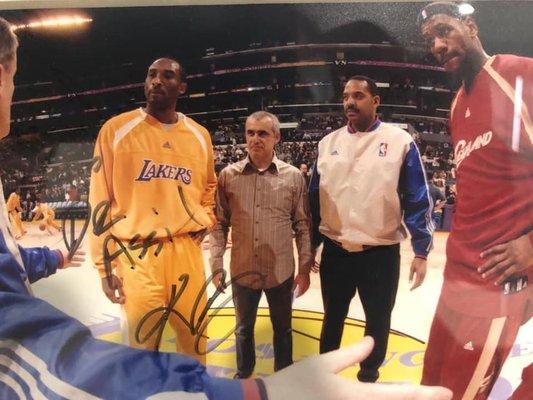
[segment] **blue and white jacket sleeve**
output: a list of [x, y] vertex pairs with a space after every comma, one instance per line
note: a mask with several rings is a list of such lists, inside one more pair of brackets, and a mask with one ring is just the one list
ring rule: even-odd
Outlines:
[[318, 153], [317, 156], [317, 160], [314, 165], [312, 169], [312, 173], [308, 189], [309, 193], [309, 200], [311, 215], [311, 223], [312, 245], [313, 250], [322, 243], [323, 239], [323, 235], [319, 232], [319, 228], [321, 220], [320, 213], [320, 204], [319, 193], [320, 175], [317, 168], [318, 160]]
[[47, 247], [24, 248], [19, 245], [19, 249], [28, 278], [31, 283], [35, 282], [40, 279], [51, 275], [55, 273], [61, 262], [60, 256], [57, 250], [51, 250]]
[[0, 231], [0, 290], [5, 291], [27, 292], [27, 288], [25, 282], [27, 276], [29, 281], [34, 282], [43, 277], [49, 276], [55, 272], [60, 262], [60, 258], [56, 251], [49, 250], [48, 248], [23, 248], [19, 246], [19, 249], [23, 265], [20, 264], [17, 258], [9, 249], [2, 231]]
[[7, 400], [23, 398], [92, 400], [101, 399], [119, 399], [126, 400], [141, 399], [254, 400], [264, 399], [257, 389], [255, 394], [245, 396], [248, 385], [258, 386], [255, 380], [237, 380], [209, 377], [205, 367], [192, 358], [178, 354], [154, 352], [136, 349], [95, 339], [87, 327], [43, 301], [25, 294], [0, 291], [0, 356], [5, 362], [0, 364], [0, 399]]
[[403, 163], [400, 176], [399, 189], [402, 208], [404, 215], [403, 219], [412, 237], [412, 246], [415, 254], [421, 256], [427, 256], [432, 246], [432, 236], [434, 229], [433, 223], [431, 219], [431, 213], [433, 206], [426, 180], [426, 173], [417, 147], [414, 142], [410, 142], [408, 151]]

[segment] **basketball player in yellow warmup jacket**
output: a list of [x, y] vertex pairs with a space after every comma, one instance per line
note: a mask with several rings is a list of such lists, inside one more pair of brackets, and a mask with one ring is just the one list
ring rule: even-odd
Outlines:
[[[152, 310], [165, 308], [171, 301], [172, 285], [185, 288], [173, 308], [169, 321], [177, 336], [177, 351], [191, 356], [205, 364], [205, 337], [197, 334], [195, 327], [206, 304], [206, 296], [201, 287], [206, 283], [200, 243], [207, 230], [215, 224], [214, 210], [216, 182], [211, 139], [206, 129], [181, 113], [176, 112], [177, 97], [185, 92], [184, 71], [177, 61], [166, 58], [156, 60], [149, 68], [145, 83], [146, 107], [121, 114], [107, 121], [100, 130], [95, 147], [95, 157], [91, 175], [89, 202], [92, 208], [93, 225], [89, 235], [92, 257], [102, 279], [103, 291], [112, 302], [122, 304], [127, 319], [128, 345], [140, 348], [155, 349], [159, 343], [157, 331], [150, 335], [150, 331], [162, 317], [163, 311], [157, 312], [142, 323], [143, 317]], [[194, 318], [192, 318], [194, 301], [198, 301]]]
[[58, 231], [62, 230], [60, 224], [55, 221], [55, 211], [51, 207], [44, 203], [37, 201], [35, 208], [31, 211], [35, 212], [32, 221], [36, 221], [42, 216], [43, 220], [42, 221], [43, 226], [44, 224], [44, 229], [40, 227], [41, 231], [46, 229], [52, 236], [53, 233], [51, 228], [55, 228]]
[[15, 232], [14, 233], [16, 239], [20, 239], [23, 235], [27, 233], [23, 228], [20, 213], [22, 210], [20, 202], [20, 191], [18, 188], [13, 192], [11, 193], [7, 201], [6, 205], [8, 212], [8, 214]]

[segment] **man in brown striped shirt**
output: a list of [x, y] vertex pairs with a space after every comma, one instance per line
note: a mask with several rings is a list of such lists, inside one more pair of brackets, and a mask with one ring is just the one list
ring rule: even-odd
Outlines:
[[[249, 115], [245, 125], [246, 144], [249, 155], [243, 160], [229, 166], [222, 170], [218, 180], [217, 199], [217, 224], [211, 234], [211, 267], [214, 274], [213, 282], [220, 291], [224, 289], [223, 259], [230, 225], [232, 229], [232, 244], [230, 269], [233, 297], [237, 321], [236, 338], [237, 370], [236, 378], [247, 378], [252, 374], [255, 364], [254, 328], [259, 300], [264, 290], [268, 302], [274, 334], [275, 371], [292, 364], [292, 342], [291, 315], [293, 290], [299, 297], [308, 289], [310, 282], [309, 275], [311, 266], [314, 262], [310, 242], [310, 215], [304, 178], [298, 169], [278, 159], [274, 152], [274, 146], [280, 141], [280, 123], [275, 115], [262, 111]], [[299, 261], [298, 273], [294, 278], [295, 264], [293, 254], [293, 230], [295, 235]]]

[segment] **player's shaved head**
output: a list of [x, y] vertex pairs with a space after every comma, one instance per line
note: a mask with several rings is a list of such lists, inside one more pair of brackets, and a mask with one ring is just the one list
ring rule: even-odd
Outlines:
[[170, 57], [161, 57], [153, 61], [149, 68], [151, 68], [157, 64], [161, 62], [168, 62], [173, 70], [178, 73], [181, 82], [185, 82], [186, 79], [186, 75], [185, 70], [181, 62], [174, 58]]
[[144, 88], [145, 94], [147, 101], [147, 112], [163, 123], [174, 123], [176, 118], [175, 113], [177, 100], [179, 96], [186, 92], [187, 84], [183, 80], [185, 73], [180, 63], [176, 59], [165, 57], [155, 60], [148, 68]]

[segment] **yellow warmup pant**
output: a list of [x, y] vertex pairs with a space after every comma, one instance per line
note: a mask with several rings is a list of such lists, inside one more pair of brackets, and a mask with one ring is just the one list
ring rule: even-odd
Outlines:
[[23, 228], [22, 223], [19, 212], [15, 210], [8, 212], [11, 223], [15, 231], [14, 233], [15, 237], [22, 236], [25, 232]]
[[[172, 285], [176, 285], [176, 294], [180, 291], [185, 282], [178, 279], [184, 274], [188, 275], [187, 285], [175, 304], [173, 309], [182, 315], [189, 324], [197, 327], [200, 315], [205, 310], [207, 299], [205, 292], [201, 293], [202, 287], [205, 283], [205, 275], [203, 261], [200, 247], [187, 235], [181, 235], [165, 241], [159, 255], [155, 256], [157, 245], [151, 246], [142, 259], [138, 259], [142, 249], [129, 251], [135, 263], [135, 267], [131, 269], [131, 261], [123, 254], [118, 258], [117, 275], [123, 280], [123, 287], [126, 299], [122, 310], [126, 313], [128, 344], [132, 347], [155, 350], [158, 333], [158, 329], [143, 343], [139, 343], [135, 336], [136, 330], [144, 316], [151, 311], [160, 308], [167, 307], [171, 301]], [[168, 322], [176, 334], [176, 344], [177, 352], [193, 357], [205, 365], [206, 337], [200, 337], [197, 345], [200, 355], [195, 348], [195, 343], [198, 333], [192, 333], [191, 328], [176, 315], [171, 312]], [[160, 310], [149, 317], [142, 325], [140, 332], [140, 339], [146, 338], [149, 331], [162, 319], [164, 311]], [[194, 304], [198, 301], [193, 321], [191, 316]], [[128, 247], [128, 242], [124, 240], [124, 245]]]
[[53, 213], [52, 212], [50, 213], [51, 214], [45, 215], [43, 220], [47, 226], [51, 226], [57, 229], [58, 231], [61, 227], [61, 225], [57, 222], [55, 220], [55, 212]]

